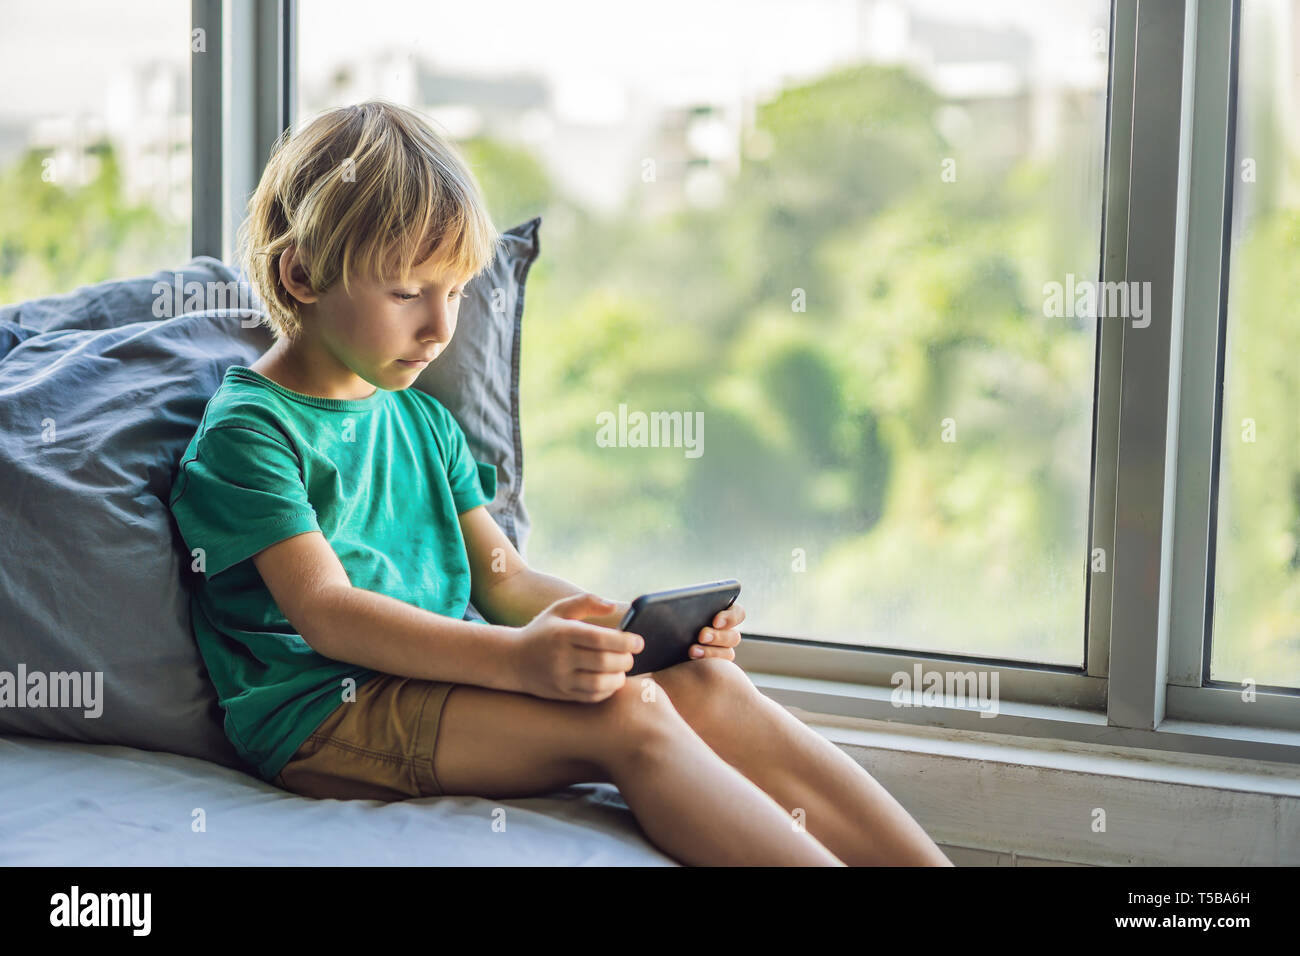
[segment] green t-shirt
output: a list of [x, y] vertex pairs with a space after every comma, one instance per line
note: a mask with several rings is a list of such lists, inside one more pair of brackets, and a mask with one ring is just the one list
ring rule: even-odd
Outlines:
[[192, 593], [191, 619], [198, 646], [225, 713], [224, 730], [238, 752], [270, 782], [306, 738], [342, 701], [343, 679], [354, 678], [358, 687], [379, 672], [322, 656], [311, 648], [282, 614], [251, 559], [260, 549], [308, 530], [323, 532], [354, 586], [381, 593], [444, 616], [463, 620], [470, 597], [470, 571], [458, 515], [492, 500], [496, 491], [496, 469], [472, 458], [463, 432], [446, 407], [415, 387], [393, 391], [380, 388], [368, 399], [329, 399], [295, 393], [243, 365], [229, 366], [180, 462], [169, 504], [187, 548], [204, 562]]

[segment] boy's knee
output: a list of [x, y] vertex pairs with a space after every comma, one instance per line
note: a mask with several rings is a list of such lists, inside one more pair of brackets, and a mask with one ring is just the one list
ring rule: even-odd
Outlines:
[[600, 703], [610, 713], [611, 721], [620, 727], [629, 729], [633, 727], [648, 730], [671, 725], [681, 718], [664, 686], [651, 674], [641, 674], [627, 677], [624, 686]]
[[702, 688], [716, 689], [722, 687], [745, 691], [754, 689], [752, 682], [743, 669], [732, 660], [716, 657], [708, 657], [697, 660], [690, 660], [674, 666], [661, 673], [672, 673], [674, 680], [678, 678]]
[[643, 752], [660, 745], [689, 728], [664, 688], [648, 674], [627, 677], [624, 686], [604, 700], [590, 706], [596, 708], [600, 718], [599, 722], [608, 752], [617, 758]]
[[686, 717], [705, 717], [716, 712], [725, 719], [735, 717], [738, 705], [748, 696], [760, 693], [744, 670], [733, 661], [723, 658], [710, 657], [683, 662], [658, 672], [656, 676], [665, 687], [677, 710]]

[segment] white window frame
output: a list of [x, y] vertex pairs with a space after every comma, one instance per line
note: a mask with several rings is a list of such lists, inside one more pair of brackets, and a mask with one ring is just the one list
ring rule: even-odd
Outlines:
[[296, 44], [297, 0], [191, 0], [193, 26], [205, 30], [206, 51], [192, 54], [192, 142], [194, 186], [192, 196], [192, 255], [206, 255], [233, 261], [235, 233], [277, 137], [295, 122], [297, 69]]

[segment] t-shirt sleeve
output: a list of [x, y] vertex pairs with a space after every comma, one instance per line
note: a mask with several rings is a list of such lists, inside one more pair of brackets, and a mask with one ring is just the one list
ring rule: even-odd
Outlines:
[[457, 514], [462, 514], [480, 505], [489, 504], [496, 496], [496, 470], [494, 465], [476, 461], [470, 453], [467, 440], [461, 428], [448, 410], [444, 414], [448, 436], [447, 444], [449, 460], [447, 464], [447, 473]]
[[276, 542], [303, 532], [320, 530], [315, 511], [309, 502], [297, 454], [285, 442], [245, 426], [219, 426], [208, 429], [197, 441], [190, 455], [182, 461], [171, 496], [170, 507], [188, 548], [203, 550], [205, 575], [210, 578]]

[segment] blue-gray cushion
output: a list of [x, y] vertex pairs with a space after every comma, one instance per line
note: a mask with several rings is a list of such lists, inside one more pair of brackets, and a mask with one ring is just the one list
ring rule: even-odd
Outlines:
[[[0, 309], [0, 527], [0, 672], [50, 675], [87, 672], [102, 674], [101, 713], [86, 717], [85, 708], [0, 706], [0, 733], [118, 744], [190, 755], [244, 770], [223, 732], [221, 713], [188, 624], [188, 552], [166, 506], [177, 463], [228, 366], [253, 363], [273, 341], [258, 308], [190, 311], [165, 319], [171, 298], [157, 283], [227, 282], [241, 278], [225, 264], [203, 256], [177, 271], [85, 287], [77, 292]], [[529, 526], [523, 507], [518, 425], [518, 351], [524, 280], [536, 253], [537, 219], [504, 234], [496, 261], [470, 284], [454, 342], [416, 383], [444, 402], [463, 426], [476, 459], [496, 466], [499, 492], [489, 510], [518, 548]]]
[[159, 321], [139, 321], [114, 328], [54, 330], [23, 339], [0, 362], [0, 522], [7, 531], [0, 539], [0, 670], [44, 673], [97, 672], [103, 685], [98, 717], [70, 707], [0, 708], [0, 732], [169, 751], [238, 767], [240, 761], [222, 732], [222, 715], [192, 635], [181, 569], [185, 551], [166, 506], [177, 462], [226, 366], [254, 358], [253, 335], [266, 333], [241, 327], [256, 312], [195, 313]]
[[[20, 339], [42, 332], [66, 330], [102, 330], [151, 319], [168, 318], [184, 313], [240, 305], [260, 310], [261, 306], [245, 282], [249, 302], [228, 301], [193, 303], [192, 296], [201, 291], [205, 296], [227, 291], [230, 283], [243, 279], [237, 272], [218, 259], [202, 256], [195, 258], [179, 270], [161, 270], [149, 276], [110, 280], [80, 287], [70, 292], [34, 299], [0, 308], [0, 332], [6, 331]], [[0, 358], [10, 350], [0, 343]]]

